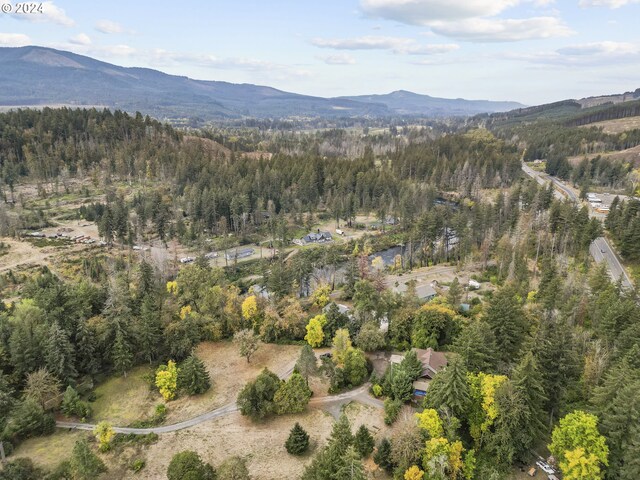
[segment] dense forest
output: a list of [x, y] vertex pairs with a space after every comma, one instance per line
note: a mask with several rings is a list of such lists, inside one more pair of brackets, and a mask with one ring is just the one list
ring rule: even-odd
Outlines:
[[[115, 246], [106, 254], [83, 259], [80, 274], [66, 278], [46, 266], [29, 272], [2, 274], [2, 285], [11, 284], [11, 299], [0, 303], [0, 437], [7, 453], [31, 437], [50, 434], [55, 428], [54, 413], [91, 420], [91, 386], [109, 376], [127, 376], [137, 365], [150, 365], [155, 373], [149, 384], [166, 400], [200, 394], [214, 385], [193, 349], [205, 341], [232, 341], [248, 362], [261, 343], [304, 345], [292, 375], [285, 381], [266, 369], [243, 387], [236, 400], [239, 413], [264, 423], [276, 415], [302, 413], [310, 401], [309, 376], [325, 378], [331, 394], [369, 383], [369, 394], [384, 401], [384, 422], [396, 427], [376, 444], [365, 426], [354, 434], [345, 416], [336, 421], [330, 438], [309, 457], [302, 479], [366, 478], [362, 461], [369, 456], [395, 479], [502, 479], [531, 460], [533, 451], [550, 451], [566, 480], [635, 479], [640, 477], [640, 310], [636, 293], [611, 282], [606, 271], [591, 260], [588, 247], [602, 232], [601, 221], [590, 217], [587, 207], [554, 198], [553, 189], [521, 176], [521, 152], [516, 133], [496, 135], [482, 129], [439, 135], [406, 131], [414, 139], [395, 142], [397, 132], [375, 142], [393, 144], [377, 150], [363, 142], [361, 155], [343, 155], [348, 133], [337, 130], [314, 132], [303, 140], [283, 133], [287, 146], [268, 143], [262, 132], [231, 143], [245, 146], [224, 151], [239, 131], [191, 132], [189, 136], [142, 116], [95, 110], [48, 109], [0, 114], [0, 162], [3, 188], [2, 233], [16, 237], [26, 228], [41, 228], [29, 215], [11, 216], [13, 210], [29, 206], [14, 190], [32, 181], [44, 199], [74, 179], [88, 181], [105, 196], [73, 207], [75, 217], [96, 222], [102, 239]], [[177, 240], [187, 246], [212, 236], [226, 245], [265, 240], [290, 248], [291, 232], [302, 226], [312, 228], [317, 217], [353, 225], [359, 213], [374, 214], [382, 226], [391, 217], [392, 230], [239, 264], [214, 267], [204, 256], [169, 272], [127, 249], [142, 239]], [[433, 301], [420, 301], [410, 281], [405, 294], [395, 293], [385, 277], [444, 263], [459, 268], [474, 265], [475, 277], [491, 287], [470, 299], [456, 277]], [[638, 260], [640, 201], [615, 202], [605, 223], [625, 257]], [[85, 441], [76, 443], [70, 459], [51, 472], [40, 471], [28, 478], [93, 478], [106, 468]], [[422, 402], [413, 401], [413, 383], [423, 371], [411, 348], [447, 352], [448, 366], [435, 376]], [[167, 470], [170, 479], [189, 465], [199, 473], [192, 478], [214, 478], [213, 469], [192, 452], [177, 452]], [[602, 159], [582, 164], [572, 174], [588, 179], [625, 178]], [[402, 363], [380, 375], [373, 370], [370, 352], [407, 352]], [[286, 446], [287, 454], [298, 455], [309, 449], [309, 435], [296, 423]], [[577, 140], [577, 129], [567, 129], [552, 140], [568, 155]], [[103, 421], [94, 432], [106, 452], [115, 433]], [[622, 140], [595, 130], [580, 130], [594, 142]], [[390, 246], [403, 249], [387, 267], [378, 254]], [[158, 425], [165, 420], [164, 406], [138, 426]], [[545, 126], [526, 137], [544, 151]], [[332, 356], [323, 355], [320, 368], [312, 348], [331, 347]], [[258, 277], [268, 295], [257, 295], [251, 287]], [[352, 311], [343, 313], [334, 301], [348, 302]], [[138, 187], [129, 195], [122, 194], [122, 185]], [[339, 146], [328, 156], [330, 142]]]

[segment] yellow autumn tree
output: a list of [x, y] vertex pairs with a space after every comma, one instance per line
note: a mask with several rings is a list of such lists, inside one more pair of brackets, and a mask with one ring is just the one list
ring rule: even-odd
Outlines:
[[312, 347], [317, 347], [321, 346], [324, 340], [324, 333], [323, 328], [326, 323], [326, 316], [322, 314], [314, 317], [310, 320], [306, 327], [307, 333], [304, 338]]
[[169, 360], [167, 365], [161, 365], [156, 372], [155, 384], [158, 388], [160, 393], [166, 401], [172, 400], [175, 396], [177, 389], [178, 368], [173, 360]]
[[102, 452], [109, 450], [110, 446], [112, 440], [116, 434], [113, 428], [109, 422], [105, 421], [101, 421], [101, 422], [97, 424], [93, 432], [97, 441], [99, 442], [99, 448]]
[[311, 297], [313, 305], [319, 308], [324, 308], [330, 301], [331, 286], [327, 284], [324, 284], [315, 289]]
[[338, 329], [333, 339], [333, 349], [332, 351], [334, 359], [337, 365], [341, 366], [344, 365], [345, 360], [347, 356], [352, 348], [349, 331], [346, 329]]
[[174, 295], [177, 295], [178, 289], [178, 285], [176, 281], [169, 281], [168, 283], [167, 281], [166, 288], [167, 292]]
[[415, 465], [414, 465], [404, 472], [404, 480], [423, 480], [424, 478], [424, 473], [420, 468]]
[[565, 452], [565, 459], [560, 463], [560, 467], [563, 473], [564, 480], [600, 480], [602, 476], [600, 465], [600, 461], [595, 454], [591, 454], [587, 455], [584, 448], [581, 447]]
[[181, 308], [179, 315], [182, 320], [186, 320], [185, 319], [192, 311], [192, 309], [190, 305], [186, 305]]
[[242, 315], [245, 320], [253, 321], [256, 317], [258, 313], [258, 307], [257, 300], [254, 294], [244, 299], [242, 306]]
[[415, 414], [418, 420], [418, 426], [427, 432], [430, 438], [436, 438], [444, 436], [444, 431], [441, 419], [435, 409], [425, 409], [423, 412]]

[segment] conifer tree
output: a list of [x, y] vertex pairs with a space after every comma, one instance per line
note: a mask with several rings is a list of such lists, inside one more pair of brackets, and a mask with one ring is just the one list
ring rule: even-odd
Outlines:
[[311, 346], [306, 343], [302, 348], [298, 359], [296, 363], [295, 368], [305, 379], [308, 384], [309, 377], [317, 374], [318, 370], [317, 363], [317, 359], [315, 355]]
[[70, 462], [70, 469], [74, 478], [81, 480], [92, 480], [96, 478], [107, 469], [104, 463], [96, 454], [92, 452], [86, 440], [85, 439], [76, 441], [73, 450]]
[[77, 372], [75, 368], [74, 349], [65, 331], [54, 321], [49, 330], [49, 334], [45, 346], [44, 356], [47, 369], [54, 375], [62, 381], [66, 383], [77, 376]]
[[544, 406], [547, 399], [545, 395], [542, 376], [539, 370], [536, 359], [530, 351], [523, 358], [512, 374], [512, 381], [514, 388], [519, 394], [523, 400], [526, 407], [525, 412], [526, 424], [523, 426], [526, 431], [526, 436], [531, 441], [522, 447], [527, 450], [533, 445], [536, 440], [540, 438], [546, 429], [543, 419], [545, 416]]
[[296, 422], [294, 426], [291, 430], [288, 438], [285, 444], [285, 447], [288, 453], [295, 455], [300, 455], [307, 451], [309, 444], [309, 436], [299, 423]]
[[152, 294], [146, 294], [143, 300], [140, 311], [140, 317], [137, 332], [137, 338], [138, 350], [141, 356], [151, 364], [158, 358], [158, 354], [162, 345], [162, 325], [160, 316], [155, 299]]
[[365, 425], [361, 425], [357, 431], [354, 440], [354, 448], [361, 458], [367, 458], [373, 451], [375, 443], [373, 437], [368, 429]]
[[496, 342], [496, 353], [498, 358], [504, 365], [508, 365], [516, 358], [518, 353], [527, 333], [528, 326], [525, 314], [516, 296], [516, 293], [512, 286], [508, 285], [499, 290], [491, 300], [486, 312], [485, 319], [493, 332]]
[[352, 446], [348, 448], [343, 456], [342, 461], [343, 465], [338, 469], [336, 478], [347, 480], [366, 480], [367, 478], [361, 461], [358, 452]]
[[391, 444], [385, 436], [380, 442], [377, 447], [373, 457], [374, 461], [380, 468], [384, 469], [387, 473], [391, 473], [394, 468], [394, 464], [391, 458]]
[[470, 395], [466, 367], [462, 358], [455, 356], [451, 360], [446, 368], [437, 374], [430, 386], [425, 397], [425, 405], [437, 410], [446, 407], [451, 411], [453, 415], [459, 418], [464, 418], [470, 401]]
[[210, 377], [203, 362], [193, 353], [183, 362], [178, 372], [178, 387], [185, 390], [190, 395], [197, 395], [206, 392], [211, 386]]
[[131, 345], [127, 339], [123, 330], [118, 324], [115, 337], [111, 352], [111, 358], [114, 368], [117, 372], [121, 372], [126, 377], [127, 372], [133, 364], [133, 350]]

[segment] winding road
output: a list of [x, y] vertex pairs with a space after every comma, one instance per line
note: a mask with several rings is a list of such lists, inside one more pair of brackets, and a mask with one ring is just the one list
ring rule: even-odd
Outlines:
[[[150, 433], [163, 434], [178, 431], [192, 427], [217, 418], [233, 414], [239, 411], [238, 405], [234, 402], [223, 406], [175, 424], [145, 428], [119, 427], [112, 427], [116, 433], [145, 435]], [[309, 402], [309, 406], [314, 407], [329, 406], [333, 411], [337, 407], [350, 402], [355, 401], [378, 408], [383, 408], [383, 402], [370, 396], [368, 392], [370, 384], [366, 384], [356, 389], [336, 395], [330, 395], [318, 397], [312, 397]], [[96, 424], [87, 423], [56, 421], [56, 427], [61, 428], [90, 431], [95, 430]], [[282, 379], [289, 377], [293, 371], [293, 365], [289, 365], [278, 376]]]
[[[619, 260], [617, 255], [605, 237], [598, 237], [591, 244], [589, 250], [596, 263], [606, 262], [608, 273], [615, 282], [621, 279], [622, 287], [626, 289], [633, 289], [633, 285], [627, 273]], [[537, 172], [523, 163], [522, 168], [525, 173], [533, 178], [539, 183], [544, 185], [551, 181], [556, 189], [554, 194], [559, 198], [567, 198], [576, 203], [580, 203], [579, 197], [574, 190], [568, 187], [556, 178], [545, 173]], [[592, 212], [589, 208], [589, 216], [597, 216]]]

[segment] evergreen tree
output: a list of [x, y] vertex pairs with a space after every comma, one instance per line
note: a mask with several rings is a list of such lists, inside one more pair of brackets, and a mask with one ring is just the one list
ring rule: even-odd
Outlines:
[[528, 323], [524, 312], [516, 296], [516, 292], [511, 285], [507, 285], [499, 290], [490, 301], [489, 305], [486, 312], [485, 319], [493, 332], [496, 340], [496, 350], [497, 356], [503, 365], [508, 365], [517, 357], [528, 330]]
[[402, 363], [394, 368], [392, 365], [390, 384], [391, 390], [391, 395], [394, 399], [402, 402], [406, 402], [410, 400], [413, 394], [413, 384], [414, 380], [409, 372], [402, 368]]
[[285, 447], [288, 453], [295, 455], [300, 455], [307, 451], [309, 444], [309, 436], [305, 430], [296, 422], [294, 426], [291, 430], [288, 438], [285, 444]]
[[133, 366], [133, 349], [126, 336], [123, 328], [118, 325], [113, 345], [111, 351], [111, 358], [114, 368], [117, 372], [121, 372], [126, 378], [127, 371]]
[[451, 349], [460, 355], [464, 358], [467, 367], [470, 372], [492, 372], [496, 366], [497, 351], [495, 337], [492, 330], [486, 322], [482, 320], [472, 320], [463, 328], [461, 333], [456, 339]]
[[299, 372], [305, 379], [308, 382], [309, 377], [317, 374], [318, 370], [317, 363], [317, 359], [313, 350], [311, 346], [306, 343], [302, 348], [298, 359], [295, 366], [295, 370]]
[[299, 413], [305, 410], [312, 393], [303, 377], [298, 373], [294, 372], [286, 382], [282, 382], [279, 387], [273, 398], [276, 410], [279, 414], [292, 413]]
[[335, 478], [347, 480], [366, 480], [367, 478], [358, 452], [352, 446], [348, 448], [343, 456], [342, 461], [343, 465], [338, 470]]
[[158, 358], [162, 343], [162, 325], [159, 311], [157, 307], [157, 303], [152, 294], [146, 294], [143, 299], [140, 312], [140, 318], [136, 334], [139, 354], [147, 361], [151, 364]]
[[77, 376], [77, 372], [75, 368], [74, 349], [65, 332], [58, 324], [54, 322], [49, 329], [49, 334], [45, 346], [44, 356], [47, 369], [54, 375], [62, 381], [66, 383]]
[[64, 414], [69, 416], [74, 415], [82, 418], [89, 416], [90, 410], [88, 405], [82, 401], [77, 391], [72, 386], [68, 386], [63, 396], [61, 407], [61, 409]]
[[70, 469], [74, 479], [85, 480], [92, 480], [96, 478], [107, 469], [104, 463], [96, 454], [92, 452], [86, 440], [80, 440], [75, 442], [70, 463]]
[[354, 440], [354, 447], [356, 451], [360, 456], [360, 458], [367, 458], [373, 451], [375, 443], [374, 439], [369, 430], [365, 425], [361, 425], [357, 431]]
[[79, 320], [76, 326], [75, 337], [74, 341], [75, 345], [76, 359], [77, 368], [79, 372], [93, 375], [99, 371], [101, 358], [99, 356], [97, 350], [96, 335], [89, 328], [85, 320]]
[[384, 469], [387, 473], [391, 473], [395, 466], [391, 458], [391, 444], [385, 436], [380, 442], [377, 447], [373, 457], [374, 461], [380, 468]]
[[524, 413], [525, 423], [522, 427], [524, 431], [524, 436], [527, 440], [522, 449], [521, 453], [528, 451], [543, 434], [547, 430], [543, 420], [545, 416], [544, 406], [547, 399], [544, 392], [543, 379], [537, 365], [537, 360], [530, 351], [523, 358], [512, 374], [512, 383], [515, 390], [520, 396], [524, 403], [525, 409]]
[[346, 415], [343, 413], [333, 425], [331, 434], [329, 440], [329, 445], [335, 447], [336, 451], [343, 452], [350, 446], [353, 445], [354, 440], [349, 421]]
[[422, 374], [423, 370], [423, 366], [421, 361], [417, 357], [417, 353], [413, 350], [409, 350], [405, 355], [399, 366], [399, 368], [403, 370], [408, 373], [410, 378], [414, 381], [418, 379]]
[[465, 418], [465, 414], [470, 402], [470, 397], [469, 386], [467, 380], [467, 371], [462, 358], [455, 356], [451, 360], [446, 368], [437, 374], [429, 387], [425, 400], [425, 406], [438, 410], [446, 407], [451, 411], [453, 415], [459, 418]]
[[452, 282], [447, 293], [447, 300], [450, 305], [457, 309], [459, 308], [460, 302], [464, 293], [463, 289], [459, 282], [457, 275]]
[[211, 386], [210, 377], [203, 362], [193, 353], [183, 362], [178, 372], [178, 387], [185, 390], [190, 395], [197, 395], [206, 392]]
[[543, 319], [538, 331], [534, 345], [534, 352], [542, 378], [545, 396], [548, 398], [543, 409], [549, 413], [551, 421], [556, 416], [556, 412], [563, 407], [562, 403], [568, 390], [573, 386], [579, 377], [580, 371], [576, 354], [574, 350], [571, 332], [564, 322], [551, 319]]

